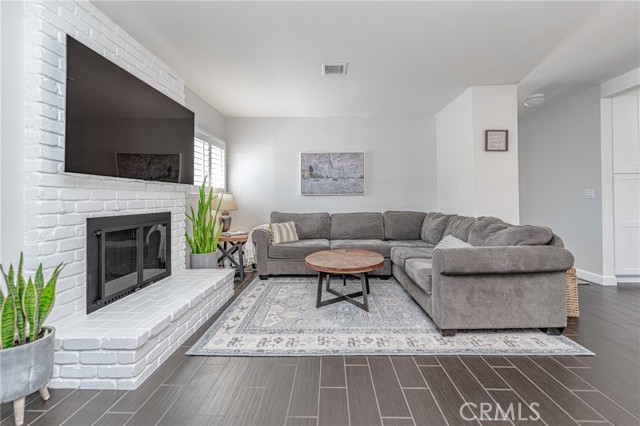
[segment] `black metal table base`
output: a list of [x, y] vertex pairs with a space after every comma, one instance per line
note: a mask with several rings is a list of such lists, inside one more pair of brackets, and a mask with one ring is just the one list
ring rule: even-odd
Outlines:
[[[368, 298], [368, 294], [370, 294], [369, 282], [367, 273], [359, 274], [349, 274], [360, 278], [362, 286], [362, 290], [361, 291], [348, 294], [341, 293], [330, 287], [331, 279], [331, 274], [323, 272], [319, 272], [318, 281], [317, 299], [316, 308], [322, 307], [343, 301], [346, 301], [363, 310], [369, 312]], [[323, 281], [326, 281], [326, 291], [338, 297], [322, 301]], [[353, 299], [357, 297], [363, 297], [363, 303]], [[343, 285], [346, 285], [346, 275], [342, 275]]]
[[[240, 280], [244, 280], [244, 259], [243, 246], [244, 242], [230, 242], [231, 246], [227, 251], [227, 243], [226, 241], [222, 244], [218, 243], [218, 248], [221, 252], [221, 256], [217, 262], [222, 263], [224, 259], [228, 259], [235, 268], [239, 276]], [[238, 251], [238, 260], [234, 259], [234, 255]]]

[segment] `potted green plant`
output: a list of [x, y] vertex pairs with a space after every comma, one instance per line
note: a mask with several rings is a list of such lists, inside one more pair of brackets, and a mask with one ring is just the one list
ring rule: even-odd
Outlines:
[[185, 237], [191, 249], [190, 258], [190, 264], [192, 269], [213, 269], [218, 267], [218, 258], [217, 247], [219, 238], [222, 231], [222, 226], [219, 226], [217, 218], [220, 205], [222, 201], [222, 197], [218, 197], [218, 202], [214, 211], [213, 207], [213, 190], [211, 187], [207, 196], [205, 189], [206, 181], [206, 176], [204, 181], [199, 188], [199, 197], [196, 214], [192, 206], [186, 216], [192, 225], [192, 237], [185, 231]]
[[17, 426], [22, 425], [24, 419], [25, 397], [38, 390], [44, 400], [50, 399], [46, 385], [52, 379], [53, 367], [55, 329], [51, 327], [44, 327], [44, 323], [53, 306], [57, 280], [64, 266], [62, 263], [55, 268], [49, 280], [45, 282], [42, 265], [40, 264], [33, 279], [25, 280], [23, 274], [23, 255], [22, 252], [16, 275], [11, 264], [7, 274], [0, 263], [0, 267], [6, 286], [6, 293], [0, 289], [0, 384], [0, 403], [13, 401], [15, 422]]

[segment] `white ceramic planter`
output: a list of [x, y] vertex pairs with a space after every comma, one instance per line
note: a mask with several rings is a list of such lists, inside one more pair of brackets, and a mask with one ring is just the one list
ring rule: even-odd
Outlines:
[[0, 391], [0, 403], [14, 401], [15, 424], [19, 426], [23, 423], [24, 411], [24, 397], [29, 395], [38, 390], [45, 400], [49, 398], [46, 386], [53, 376], [53, 363], [55, 344], [55, 329], [51, 327], [44, 328], [49, 331], [47, 336], [28, 344], [0, 350]]
[[213, 253], [201, 254], [190, 254], [190, 265], [191, 269], [218, 269], [218, 253], [217, 251]]

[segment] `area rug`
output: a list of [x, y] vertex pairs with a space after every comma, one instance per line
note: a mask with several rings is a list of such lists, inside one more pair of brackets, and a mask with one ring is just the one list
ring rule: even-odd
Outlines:
[[[316, 309], [317, 278], [309, 277], [273, 278], [263, 281], [257, 279], [240, 295], [203, 336], [186, 354], [191, 355], [222, 356], [307, 356], [330, 355], [457, 355], [475, 354], [486, 355], [594, 355], [590, 351], [563, 336], [550, 336], [538, 330], [476, 331], [460, 331], [453, 337], [441, 337], [430, 318], [395, 280], [370, 279], [369, 313], [345, 301]], [[346, 288], [337, 280], [331, 285], [347, 293], [360, 290], [360, 280], [348, 281]], [[324, 291], [323, 300], [333, 296]]]

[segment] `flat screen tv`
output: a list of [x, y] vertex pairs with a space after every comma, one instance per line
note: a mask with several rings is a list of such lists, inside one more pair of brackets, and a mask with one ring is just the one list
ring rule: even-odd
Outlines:
[[79, 173], [189, 184], [194, 184], [194, 113], [68, 35], [67, 43], [66, 128], [65, 151], [65, 171]]

